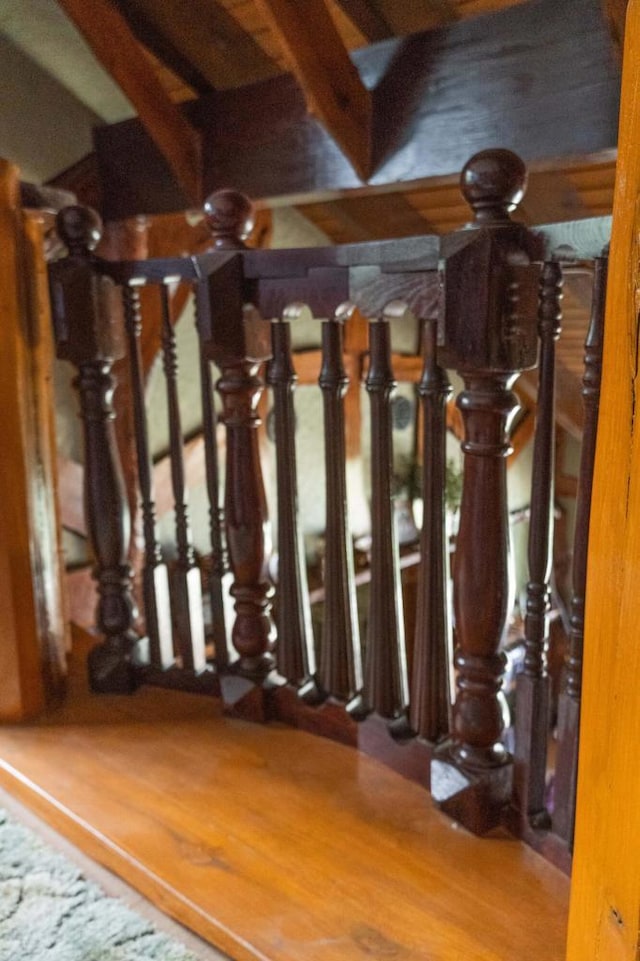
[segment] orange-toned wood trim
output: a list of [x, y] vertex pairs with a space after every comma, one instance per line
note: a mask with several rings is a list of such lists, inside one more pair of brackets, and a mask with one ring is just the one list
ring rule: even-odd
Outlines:
[[640, 927], [640, 766], [637, 761], [637, 746], [640, 741], [640, 700], [637, 682], [640, 672], [638, 572], [640, 568], [640, 426], [637, 400], [638, 378], [640, 267], [640, 0], [630, 0], [627, 17], [620, 117], [618, 167], [616, 179], [606, 313], [603, 373], [590, 531], [576, 832], [567, 961], [639, 961]]
[[95, 55], [131, 102], [148, 132], [166, 159], [189, 202], [195, 204], [201, 202], [202, 159], [200, 135], [186, 119], [160, 82], [151, 63], [124, 18], [109, 0], [59, 0], [60, 5], [82, 34]]
[[[0, 380], [0, 407], [3, 417], [2, 450], [0, 458], [0, 700], [0, 719], [20, 719], [42, 710], [46, 694], [43, 671], [51, 655], [48, 638], [42, 636], [49, 603], [57, 624], [60, 600], [55, 508], [49, 487], [55, 469], [50, 462], [51, 430], [48, 410], [51, 370], [46, 371], [46, 348], [38, 339], [45, 336], [42, 311], [33, 309], [38, 280], [27, 281], [28, 248], [19, 200], [19, 179], [17, 167], [0, 160]], [[48, 375], [49, 385], [41, 380]]]
[[347, 156], [362, 179], [367, 179], [371, 171], [372, 125], [372, 95], [362, 82], [331, 16], [324, 0], [305, 0], [304, 4], [296, 0], [255, 0], [283, 48], [305, 96], [310, 112], [319, 118]]

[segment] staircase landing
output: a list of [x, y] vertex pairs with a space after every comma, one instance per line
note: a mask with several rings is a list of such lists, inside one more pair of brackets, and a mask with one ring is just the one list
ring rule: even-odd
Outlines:
[[77, 664], [68, 703], [34, 724], [0, 727], [0, 784], [93, 858], [110, 868], [161, 908], [238, 961], [520, 961], [562, 961], [564, 954], [569, 882], [565, 876], [524, 845], [504, 837], [481, 840], [467, 834], [434, 809], [425, 790], [354, 750], [298, 731], [275, 726], [262, 727], [224, 718], [217, 702], [193, 695], [148, 688], [131, 697], [90, 696], [84, 686], [82, 664]]

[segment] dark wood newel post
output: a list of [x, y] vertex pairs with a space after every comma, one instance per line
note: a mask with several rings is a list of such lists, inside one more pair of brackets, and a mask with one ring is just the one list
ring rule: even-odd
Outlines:
[[73, 206], [62, 210], [56, 219], [58, 231], [68, 250], [68, 256], [51, 266], [50, 276], [54, 325], [58, 356], [71, 362], [79, 369], [75, 384], [79, 394], [84, 432], [85, 462], [85, 507], [90, 541], [95, 559], [94, 576], [98, 582], [99, 598], [97, 613], [97, 626], [104, 639], [89, 655], [89, 676], [92, 689], [97, 692], [128, 693], [137, 686], [131, 656], [137, 637], [132, 625], [137, 614], [131, 591], [132, 572], [126, 560], [130, 534], [130, 516], [115, 437], [112, 399], [116, 383], [111, 371], [113, 364], [123, 353], [120, 333], [116, 329], [119, 305], [113, 282], [97, 272], [91, 253], [101, 236], [101, 224], [96, 214], [88, 208]]
[[502, 743], [505, 707], [501, 691], [505, 660], [500, 648], [512, 600], [512, 585], [505, 459], [509, 451], [510, 425], [519, 405], [511, 388], [519, 372], [535, 365], [538, 267], [529, 262], [526, 231], [509, 216], [524, 194], [527, 174], [522, 160], [507, 150], [491, 150], [475, 155], [462, 170], [461, 190], [474, 211], [474, 223], [442, 240], [443, 324], [445, 345], [465, 385], [458, 399], [465, 430], [462, 448], [464, 455], [463, 492], [453, 576], [457, 682], [452, 735], [432, 762], [432, 793], [439, 804], [473, 830], [481, 834], [497, 823], [502, 809], [510, 799], [512, 787], [512, 759]]
[[257, 680], [265, 677], [273, 667], [274, 626], [271, 617], [272, 588], [265, 576], [265, 559], [269, 533], [265, 494], [260, 463], [257, 431], [260, 421], [256, 409], [264, 387], [259, 367], [271, 357], [271, 324], [259, 317], [256, 311], [245, 306], [242, 260], [243, 239], [252, 227], [252, 206], [245, 196], [229, 189], [212, 194], [205, 205], [205, 214], [214, 238], [214, 249], [222, 254], [220, 267], [198, 286], [198, 317], [201, 344], [207, 358], [217, 364], [222, 374], [216, 385], [222, 401], [222, 420], [226, 428], [227, 442], [224, 509], [227, 542], [233, 581], [231, 592], [234, 598], [236, 615], [231, 634], [233, 644], [239, 655], [237, 671]]

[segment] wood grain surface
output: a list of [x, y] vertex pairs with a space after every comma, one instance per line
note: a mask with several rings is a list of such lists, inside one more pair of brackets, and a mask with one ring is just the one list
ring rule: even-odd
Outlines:
[[78, 633], [74, 639], [75, 686], [68, 705], [33, 725], [0, 728], [0, 783], [85, 851], [126, 879], [162, 908], [239, 961], [364, 961], [371, 958], [421, 961], [562, 961], [569, 881], [522, 843], [504, 837], [480, 840], [458, 828], [432, 807], [424, 790], [347, 747], [275, 726], [256, 726], [223, 718], [215, 701], [170, 691], [143, 689], [133, 697], [87, 696]]

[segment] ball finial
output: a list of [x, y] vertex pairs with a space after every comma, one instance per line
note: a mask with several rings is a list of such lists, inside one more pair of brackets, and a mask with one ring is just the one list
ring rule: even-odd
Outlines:
[[244, 239], [249, 235], [255, 223], [254, 210], [252, 203], [243, 193], [230, 189], [222, 189], [212, 194], [206, 201], [204, 205], [205, 219], [214, 238], [214, 247], [219, 248], [242, 248]]
[[467, 162], [462, 171], [460, 181], [462, 194], [473, 210], [477, 223], [502, 222], [510, 219], [510, 214], [518, 205], [525, 193], [527, 182], [527, 171], [524, 163], [518, 155], [506, 149], [491, 149], [477, 153]]
[[71, 205], [60, 210], [56, 217], [56, 226], [59, 235], [71, 255], [85, 254], [95, 249], [102, 236], [102, 223], [100, 217], [92, 208], [79, 205]]

